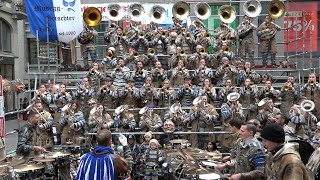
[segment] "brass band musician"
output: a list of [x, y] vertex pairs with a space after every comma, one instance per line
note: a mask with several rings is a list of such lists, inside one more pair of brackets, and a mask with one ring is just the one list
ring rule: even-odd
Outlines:
[[152, 78], [153, 77], [148, 76], [145, 81], [144, 85], [139, 89], [139, 94], [140, 102], [141, 102], [140, 106], [142, 106], [146, 104], [152, 104], [156, 103], [154, 102], [159, 100], [159, 95], [153, 85]]
[[244, 85], [243, 84], [248, 77], [250, 79], [252, 83], [257, 84], [259, 84], [261, 80], [261, 78], [260, 74], [253, 70], [252, 68], [252, 64], [249, 62], [245, 62], [244, 67], [243, 69], [239, 70], [238, 80], [240, 85]]
[[281, 97], [281, 101], [280, 108], [281, 112], [285, 114], [288, 119], [290, 117], [289, 112], [291, 106], [297, 102], [299, 98], [298, 96], [298, 92], [293, 86], [291, 83], [292, 82], [287, 82], [282, 85], [279, 97]]
[[112, 80], [110, 76], [106, 76], [104, 80], [102, 85], [97, 93], [99, 103], [101, 103], [104, 107], [108, 109], [111, 108], [111, 109], [115, 108], [115, 100], [116, 100], [118, 96], [118, 92], [116, 87], [112, 85]]
[[[161, 88], [158, 92], [157, 90], [158, 95], [156, 95], [160, 98], [158, 100], [157, 107], [161, 107], [163, 108], [168, 107], [172, 104], [171, 103], [173, 97], [172, 96], [174, 92], [175, 91], [171, 88], [170, 87], [170, 81], [166, 79], [167, 80], [164, 80]], [[164, 113], [160, 113], [161, 116]]]
[[[190, 122], [192, 127], [191, 131], [194, 132], [209, 132], [213, 131], [214, 126], [214, 122], [216, 122], [219, 116], [219, 115], [212, 104], [207, 103], [208, 98], [205, 96], [200, 96], [199, 98], [194, 100], [194, 106], [191, 108], [190, 113]], [[192, 134], [190, 137], [192, 147], [194, 147], [202, 149], [209, 143], [207, 142], [211, 142], [215, 140], [214, 135], [201, 135]]]
[[45, 85], [43, 84], [41, 85], [40, 85], [38, 90], [35, 93], [35, 95], [31, 101], [34, 102], [40, 100], [43, 104], [45, 110], [48, 111], [49, 111], [49, 105], [51, 101], [51, 95], [49, 91], [47, 90], [46, 89]]
[[139, 128], [144, 132], [150, 131], [152, 132], [156, 132], [160, 130], [160, 128], [162, 128], [163, 123], [159, 115], [155, 113], [154, 112], [154, 106], [152, 105], [148, 105], [141, 109], [139, 113], [139, 114], [143, 115], [140, 117]]
[[316, 74], [314, 73], [310, 73], [308, 78], [308, 82], [301, 87], [301, 96], [304, 96], [309, 100], [313, 101], [315, 104], [314, 113], [318, 119], [320, 116], [320, 85], [317, 81], [316, 78]]
[[222, 45], [224, 44], [222, 43], [226, 43], [226, 46], [230, 47], [231, 43], [232, 44], [235, 37], [235, 33], [233, 28], [232, 28], [226, 23], [222, 21], [221, 20], [220, 26], [214, 30], [214, 34], [213, 35], [215, 39], [214, 40], [214, 48], [215, 50], [219, 50], [223, 49]]
[[104, 74], [100, 69], [99, 64], [95, 62], [96, 63], [92, 63], [92, 66], [87, 75], [87, 76], [89, 80], [89, 85], [96, 91], [100, 88], [102, 79], [104, 78]]
[[80, 85], [79, 84], [75, 93], [75, 99], [76, 97], [79, 103], [80, 110], [84, 113], [85, 119], [87, 119], [88, 118], [90, 109], [89, 108], [88, 103], [87, 103], [90, 98], [94, 97], [95, 94], [94, 91], [89, 84], [89, 80], [88, 77], [84, 77], [82, 80], [82, 83]]
[[279, 113], [280, 111], [280, 109], [276, 107], [275, 106], [272, 98], [269, 98], [267, 97], [263, 99], [258, 103], [258, 106], [260, 106], [259, 112], [257, 116], [256, 117], [260, 122], [262, 128], [271, 123], [274, 123], [275, 121], [275, 115]]
[[254, 44], [253, 31], [258, 27], [252, 23], [252, 18], [246, 15], [245, 15], [241, 24], [239, 24], [237, 28], [237, 32], [239, 37], [239, 54], [241, 58], [245, 60], [246, 59], [246, 55], [248, 55], [248, 60], [251, 64], [251, 68], [255, 66], [254, 58], [255, 42]]
[[114, 121], [110, 115], [106, 112], [104, 111], [104, 107], [101, 105], [99, 104], [97, 105], [91, 109], [89, 119], [88, 117], [88, 122], [89, 132], [96, 132], [102, 129], [108, 129], [110, 130], [114, 123]]
[[216, 88], [212, 86], [211, 80], [209, 78], [205, 78], [204, 81], [203, 85], [202, 86], [200, 90], [199, 88], [199, 96], [207, 96], [207, 101], [209, 104], [213, 104], [216, 99], [217, 99], [217, 95]]
[[208, 78], [212, 78], [214, 77], [214, 73], [212, 69], [207, 67], [206, 64], [205, 59], [200, 59], [199, 64], [199, 68], [195, 70], [193, 74], [192, 75], [192, 76], [194, 80], [194, 84], [196, 84], [200, 87], [204, 84], [204, 80]]
[[81, 45], [80, 47], [82, 55], [84, 62], [84, 70], [89, 70], [88, 58], [88, 54], [90, 54], [90, 55], [92, 62], [96, 62], [97, 60], [96, 47], [94, 43], [94, 37], [98, 35], [97, 31], [93, 27], [86, 25], [84, 28], [83, 33], [82, 31], [78, 37], [78, 41], [79, 41]]
[[110, 47], [105, 50], [105, 56], [102, 61], [101, 64], [101, 65], [106, 72], [105, 74], [110, 76], [111, 73], [109, 72], [111, 71], [116, 67], [118, 62], [117, 63], [117, 58], [116, 51], [114, 47]]
[[275, 35], [276, 37], [277, 31], [281, 31], [281, 27], [275, 24], [268, 14], [265, 16], [265, 20], [257, 29], [257, 37], [258, 35], [260, 41], [260, 45], [259, 47], [262, 54], [262, 66], [265, 67], [267, 66], [267, 61], [268, 55], [270, 52], [271, 56], [271, 63], [272, 67], [276, 68], [277, 67], [276, 62], [277, 45]]
[[162, 83], [166, 78], [167, 80], [167, 73], [162, 67], [162, 65], [160, 61], [157, 61], [155, 64], [155, 69], [154, 67], [151, 71], [151, 76], [153, 77], [153, 81], [154, 87], [159, 88], [161, 87]]
[[228, 58], [227, 57], [223, 57], [222, 60], [222, 64], [218, 67], [215, 75], [218, 80], [217, 85], [221, 87], [221, 86], [226, 85], [226, 82], [229, 78], [232, 82], [232, 84], [236, 85], [236, 80], [238, 73], [238, 71], [236, 67], [230, 63]]
[[263, 87], [259, 90], [258, 95], [258, 99], [261, 100], [264, 98], [268, 97], [269, 98], [273, 98], [271, 99], [275, 100], [277, 99], [279, 95], [279, 91], [272, 86], [272, 82], [270, 80], [266, 80]]
[[61, 144], [78, 144], [77, 140], [81, 135], [82, 137], [82, 127], [84, 126], [85, 122], [85, 120], [82, 112], [80, 111], [79, 110], [77, 103], [71, 103], [71, 106], [70, 104], [66, 105], [66, 109], [61, 113], [60, 123], [63, 129], [62, 132], [61, 140]]
[[190, 107], [192, 104], [193, 100], [197, 97], [199, 93], [198, 88], [194, 85], [191, 84], [191, 78], [190, 76], [186, 76], [184, 79], [184, 84], [179, 87], [173, 95], [173, 100], [176, 100], [180, 102], [183, 107]]
[[238, 92], [238, 89], [233, 85], [235, 84], [233, 84], [231, 79], [227, 79], [226, 82], [226, 83], [225, 87], [219, 89], [218, 94], [218, 98], [220, 102], [221, 105], [222, 103], [227, 102], [227, 97], [230, 93], [237, 92]]
[[121, 132], [134, 131], [137, 126], [137, 124], [134, 116], [130, 111], [129, 113], [128, 105], [122, 105], [118, 107], [117, 107], [115, 111], [114, 122], [114, 126], [112, 126], [116, 129], [113, 131], [117, 132]]
[[130, 78], [128, 79], [127, 80], [127, 84], [125, 88], [118, 89], [118, 100], [117, 104], [124, 104], [128, 105], [129, 108], [133, 108], [138, 107], [138, 102], [140, 98], [140, 94], [139, 89], [135, 87], [135, 80], [131, 78]]
[[257, 104], [256, 106], [258, 90], [257, 86], [253, 84], [249, 78], [247, 78], [244, 83], [244, 86], [239, 89], [240, 98], [239, 101], [242, 105], [243, 108], [245, 108], [244, 111], [245, 120], [248, 120], [256, 117], [257, 113]]

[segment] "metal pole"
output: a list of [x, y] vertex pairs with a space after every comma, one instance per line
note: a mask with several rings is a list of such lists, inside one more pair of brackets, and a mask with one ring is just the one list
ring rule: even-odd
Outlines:
[[37, 58], [38, 68], [38, 72], [40, 72], [40, 61], [39, 54], [40, 54], [39, 51], [39, 47], [40, 49], [39, 44], [39, 38], [38, 29], [36, 32], [37, 49]]
[[46, 17], [46, 26], [47, 40], [46, 48], [47, 52], [48, 62], [48, 72], [50, 72], [50, 54], [49, 49], [50, 51], [49, 42], [49, 30], [48, 21], [48, 17]]

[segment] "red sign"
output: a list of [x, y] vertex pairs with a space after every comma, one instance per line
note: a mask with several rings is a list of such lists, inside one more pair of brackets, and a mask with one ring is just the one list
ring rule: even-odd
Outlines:
[[[295, 2], [291, 2], [286, 5], [286, 10], [289, 15], [284, 17], [284, 28], [295, 26], [294, 27], [284, 31], [284, 51], [293, 52], [307, 52], [311, 51], [310, 44], [311, 41], [312, 51], [314, 52], [318, 51], [318, 38], [317, 40], [318, 34], [318, 2], [300, 2], [302, 3]], [[289, 42], [287, 45], [286, 42]], [[298, 40], [296, 39], [301, 38]], [[288, 45], [288, 49], [287, 46]]]

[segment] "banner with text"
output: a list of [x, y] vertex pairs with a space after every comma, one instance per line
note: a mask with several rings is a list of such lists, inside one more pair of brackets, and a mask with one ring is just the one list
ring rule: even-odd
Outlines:
[[[291, 27], [288, 31], [284, 31], [284, 42], [289, 42], [288, 47], [288, 52], [303, 52], [303, 51], [307, 52], [311, 51], [311, 46], [313, 52], [319, 51], [318, 50], [318, 2], [303, 2], [299, 3], [297, 2], [294, 2], [286, 4], [286, 9], [289, 16], [284, 16], [284, 28], [290, 27], [294, 25], [296, 26], [292, 28]], [[284, 44], [284, 51], [287, 52], [287, 44]], [[297, 47], [295, 40], [301, 37], [301, 39], [297, 41]], [[304, 36], [305, 34], [305, 38], [302, 38]]]
[[56, 40], [67, 43], [71, 41], [77, 37], [83, 30], [83, 23], [80, 0], [25, 0], [25, 2], [31, 33], [36, 36], [38, 31], [38, 36], [41, 41], [47, 41], [47, 33], [50, 41], [56, 41]]
[[[144, 7], [145, 13], [145, 18], [140, 22], [143, 24], [149, 24], [151, 20], [150, 17], [150, 12], [151, 8], [155, 5], [159, 5], [163, 7], [166, 11], [166, 18], [164, 22], [159, 25], [166, 26], [168, 26], [172, 24], [172, 10], [173, 4], [140, 4]], [[99, 9], [101, 11], [102, 15], [102, 21], [106, 21], [110, 20], [107, 17], [107, 8], [109, 4], [82, 4], [81, 7], [82, 13], [86, 8], [91, 7], [95, 7]], [[124, 15], [123, 20], [130, 20], [130, 16], [128, 14], [129, 6], [134, 3], [116, 3], [118, 4], [122, 7], [122, 11], [118, 13], [123, 13]]]

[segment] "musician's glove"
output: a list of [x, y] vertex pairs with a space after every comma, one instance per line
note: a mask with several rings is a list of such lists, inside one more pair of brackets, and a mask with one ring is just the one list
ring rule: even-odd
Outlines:
[[122, 146], [127, 146], [128, 145], [127, 142], [127, 138], [122, 134], [121, 133], [118, 137], [119, 141], [120, 142]]

